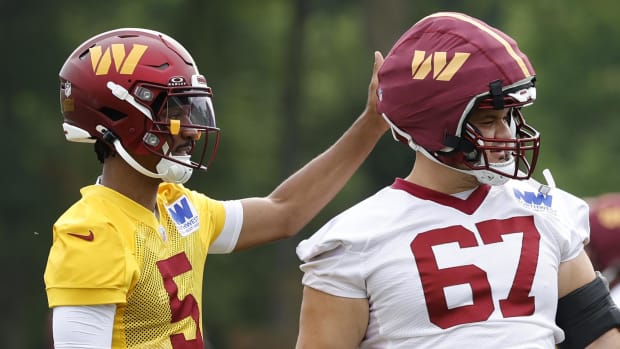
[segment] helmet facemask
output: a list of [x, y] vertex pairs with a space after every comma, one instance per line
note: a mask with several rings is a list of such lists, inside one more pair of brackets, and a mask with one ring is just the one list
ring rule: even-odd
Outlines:
[[[504, 177], [496, 179], [503, 183], [509, 178], [521, 180], [530, 178], [537, 162], [540, 140], [538, 132], [526, 123], [521, 113], [521, 108], [515, 107], [509, 109], [509, 120], [513, 138], [488, 138], [481, 135], [475, 127], [467, 122], [463, 138], [469, 143], [473, 145], [473, 150], [469, 152], [463, 152], [463, 164], [471, 170], [481, 182], [490, 184], [495, 180], [495, 176], [488, 173], [489, 172]], [[504, 152], [509, 157], [501, 162], [491, 162], [489, 158], [489, 152]]]
[[[146, 133], [143, 138], [144, 147], [151, 153], [165, 159], [193, 169], [207, 170], [216, 153], [219, 140], [219, 129], [217, 128], [211, 100], [211, 89], [193, 89], [172, 90], [167, 93], [161, 92], [150, 107], [155, 116], [151, 123], [147, 121]], [[138, 94], [142, 93], [148, 95], [151, 90], [157, 91], [155, 87], [144, 84], [136, 88]]]
[[[495, 185], [503, 184], [509, 179], [529, 179], [533, 173], [538, 157], [540, 142], [539, 132], [526, 123], [521, 111], [524, 106], [531, 105], [535, 99], [535, 91], [533, 79], [529, 79], [533, 81], [521, 82], [512, 87], [495, 89], [499, 82], [490, 83], [491, 92], [482, 95], [473, 100], [472, 107], [466, 110], [460, 137], [447, 136], [446, 141], [449, 151], [441, 151], [433, 153], [437, 160], [451, 167], [474, 175], [480, 183]], [[470, 122], [472, 110], [488, 110], [491, 109], [499, 110], [507, 109], [507, 121], [510, 128], [511, 138], [496, 138], [486, 137]], [[507, 156], [500, 162], [492, 162], [488, 155], [494, 152], [503, 152]]]
[[205, 85], [179, 88], [166, 88], [156, 85], [145, 83], [141, 83], [136, 85], [131, 96], [124, 94], [114, 93], [132, 105], [144, 116], [144, 128], [145, 132], [135, 155], [153, 154], [161, 158], [156, 167], [156, 172], [146, 169], [133, 158], [125, 149], [127, 145], [115, 137], [108, 136], [107, 141], [112, 144], [117, 152], [137, 171], [149, 177], [160, 178], [166, 182], [185, 183], [191, 176], [194, 169], [207, 170], [216, 153], [219, 140], [219, 130], [216, 126], [214, 113], [211, 100], [212, 93], [210, 88]]

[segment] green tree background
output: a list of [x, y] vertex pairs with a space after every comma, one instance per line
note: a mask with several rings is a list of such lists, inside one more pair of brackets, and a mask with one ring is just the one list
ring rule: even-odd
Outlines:
[[[559, 186], [581, 197], [617, 190], [620, 118], [618, 105], [620, 72], [620, 3], [612, 0], [589, 1], [567, 0], [479, 1], [329, 0], [202, 1], [198, 0], [18, 1], [3, 0], [0, 65], [3, 69], [0, 99], [2, 166], [0, 177], [4, 193], [0, 199], [0, 260], [2, 267], [0, 292], [0, 348], [48, 348], [48, 308], [42, 277], [51, 240], [51, 224], [79, 195], [79, 187], [93, 183], [100, 169], [91, 146], [66, 143], [62, 134], [57, 73], [71, 51], [90, 36], [116, 27], [145, 27], [166, 32], [188, 47], [215, 92], [214, 102], [223, 137], [215, 164], [207, 174], [196, 174], [188, 185], [220, 200], [266, 195], [284, 178], [336, 140], [363, 108], [375, 49], [386, 54], [398, 36], [421, 17], [439, 10], [462, 11], [481, 18], [516, 38], [533, 63], [538, 75], [538, 103], [525, 111], [527, 119], [541, 131], [543, 148], [536, 176], [541, 180], [540, 170], [550, 167]], [[295, 238], [231, 255], [210, 255], [206, 269], [203, 323], [211, 348], [293, 348], [297, 331], [301, 286], [295, 246], [332, 216], [410, 171], [412, 153], [386, 135], [366, 162], [341, 193]]]

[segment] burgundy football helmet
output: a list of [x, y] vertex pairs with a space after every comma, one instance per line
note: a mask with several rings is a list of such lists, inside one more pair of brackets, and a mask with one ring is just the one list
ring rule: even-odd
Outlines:
[[620, 273], [620, 193], [606, 193], [595, 198], [588, 200], [590, 207], [590, 241], [586, 248], [595, 267], [599, 270], [613, 283]]
[[[526, 179], [531, 176], [537, 160], [540, 142], [540, 134], [526, 123], [521, 113], [521, 108], [532, 104], [536, 98], [535, 73], [528, 59], [519, 49], [515, 41], [504, 33], [475, 18], [460, 13], [440, 12], [423, 18], [402, 35], [389, 52], [379, 72], [378, 108], [391, 126], [394, 137], [433, 160], [457, 170], [474, 175], [481, 182], [495, 185], [505, 183], [509, 178]], [[484, 138], [468, 120], [471, 112], [478, 109], [508, 109], [513, 139]], [[487, 151], [500, 150], [512, 155], [510, 160], [502, 163], [491, 163], [487, 157]]]
[[[194, 169], [205, 170], [215, 155], [219, 138], [211, 98], [212, 92], [205, 79], [199, 72], [193, 59], [186, 49], [171, 37], [155, 31], [133, 28], [124, 28], [110, 31], [97, 35], [85, 41], [69, 57], [59, 72], [61, 109], [64, 117], [63, 130], [68, 141], [94, 143], [97, 139], [105, 142], [135, 169], [145, 175], [170, 182], [183, 183], [189, 179]], [[161, 158], [154, 172], [143, 167], [133, 156], [155, 154]], [[172, 136], [191, 133], [190, 140], [182, 153], [176, 153]]]

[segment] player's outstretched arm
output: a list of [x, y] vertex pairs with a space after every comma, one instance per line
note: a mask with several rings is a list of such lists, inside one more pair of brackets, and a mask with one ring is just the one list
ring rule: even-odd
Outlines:
[[375, 52], [374, 68], [368, 92], [367, 104], [363, 112], [348, 130], [342, 135], [338, 141], [283, 182], [268, 197], [243, 199], [243, 226], [235, 250], [247, 248], [275, 240], [293, 236], [319, 212], [341, 189], [365, 159], [388, 128], [387, 124], [376, 111], [377, 93], [377, 73], [384, 59], [380, 52]]
[[358, 348], [366, 333], [369, 315], [368, 299], [347, 298], [334, 296], [305, 286], [303, 292], [303, 297], [300, 315], [300, 326], [296, 345], [296, 349], [350, 349]]

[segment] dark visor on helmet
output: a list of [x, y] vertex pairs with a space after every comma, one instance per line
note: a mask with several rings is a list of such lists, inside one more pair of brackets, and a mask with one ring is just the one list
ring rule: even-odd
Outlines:
[[211, 100], [212, 99], [208, 96], [169, 95], [166, 101], [157, 115], [155, 122], [159, 124], [170, 124], [172, 134], [178, 134], [178, 130], [174, 129], [174, 125], [178, 124], [181, 127], [190, 127], [199, 129], [210, 128], [216, 128], [216, 123]]

